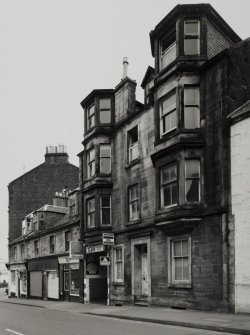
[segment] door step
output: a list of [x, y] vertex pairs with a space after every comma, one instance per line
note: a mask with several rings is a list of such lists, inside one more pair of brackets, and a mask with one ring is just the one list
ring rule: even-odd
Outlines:
[[136, 306], [141, 307], [148, 307], [148, 300], [144, 299], [146, 300], [143, 299], [141, 299], [134, 302], [135, 307]]

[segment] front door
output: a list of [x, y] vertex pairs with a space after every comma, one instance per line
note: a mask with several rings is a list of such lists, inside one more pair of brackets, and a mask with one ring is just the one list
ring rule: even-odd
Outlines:
[[147, 248], [143, 247], [142, 246], [141, 257], [141, 269], [142, 281], [141, 292], [142, 296], [148, 296], [148, 261]]
[[43, 275], [42, 279], [43, 277], [43, 300], [47, 300], [48, 296], [48, 286], [47, 277], [47, 273], [48, 272], [44, 271]]

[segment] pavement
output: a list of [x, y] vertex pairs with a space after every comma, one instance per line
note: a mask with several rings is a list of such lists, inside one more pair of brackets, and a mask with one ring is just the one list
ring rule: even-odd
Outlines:
[[75, 314], [84, 314], [107, 317], [111, 318], [131, 320], [145, 322], [169, 325], [214, 331], [235, 334], [250, 334], [250, 314], [238, 314], [209, 312], [190, 310], [180, 310], [163, 307], [144, 307], [124, 305], [122, 306], [106, 306], [105, 304], [89, 303], [86, 304], [70, 302], [36, 300], [32, 299], [9, 298], [7, 295], [0, 294], [0, 303], [6, 303], [24, 305], [35, 307], [67, 312]]

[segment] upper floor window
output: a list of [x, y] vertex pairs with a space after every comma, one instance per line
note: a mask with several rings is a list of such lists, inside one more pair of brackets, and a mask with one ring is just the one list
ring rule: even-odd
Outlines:
[[15, 247], [17, 246], [13, 247], [13, 259], [16, 260], [17, 260], [17, 247]]
[[174, 163], [163, 167], [161, 170], [161, 207], [168, 207], [177, 204], [178, 196], [178, 192], [177, 190], [178, 186], [177, 173], [177, 167], [176, 163]]
[[160, 45], [160, 71], [171, 63], [176, 59], [176, 41], [169, 43], [169, 39], [166, 39], [162, 41]]
[[184, 126], [186, 129], [190, 129], [199, 128], [200, 126], [200, 117], [199, 96], [200, 94], [199, 87], [184, 87]]
[[129, 192], [129, 221], [133, 221], [139, 219], [139, 185], [137, 184], [132, 186], [128, 188]]
[[39, 221], [35, 221], [34, 224], [34, 231], [37, 231], [39, 227], [38, 222]]
[[51, 235], [53, 236], [50, 236], [49, 240], [50, 246], [50, 254], [53, 254], [55, 251], [55, 235]]
[[111, 99], [100, 99], [100, 123], [103, 124], [107, 124], [111, 122]]
[[103, 174], [110, 174], [111, 172], [111, 145], [109, 144], [101, 144], [100, 147], [100, 173]]
[[21, 244], [20, 249], [21, 255], [21, 259], [24, 259], [25, 257], [25, 245], [23, 244]]
[[95, 175], [95, 150], [94, 148], [87, 151], [87, 178], [90, 178]]
[[176, 129], [177, 125], [177, 121], [176, 102], [176, 90], [172, 92], [165, 98], [160, 101], [160, 131], [161, 135], [163, 135], [174, 129]]
[[88, 228], [92, 228], [95, 227], [95, 198], [92, 198], [87, 201], [87, 224]]
[[185, 160], [185, 189], [186, 201], [190, 203], [195, 203], [200, 202], [200, 197], [201, 199], [200, 192], [201, 194], [200, 187], [200, 160], [196, 159]]
[[87, 110], [87, 130], [91, 129], [95, 124], [95, 105], [91, 105]]
[[109, 195], [101, 195], [100, 200], [100, 216], [101, 224], [102, 226], [106, 226], [111, 224], [111, 196]]
[[65, 234], [65, 251], [69, 251], [70, 244], [71, 238], [71, 231], [66, 231]]
[[197, 20], [188, 20], [184, 21], [184, 54], [187, 55], [196, 55], [200, 54], [200, 22]]
[[138, 126], [136, 126], [128, 132], [128, 154], [129, 162], [131, 162], [136, 159], [138, 158]]
[[37, 240], [35, 241], [34, 242], [34, 256], [39, 256], [39, 241]]

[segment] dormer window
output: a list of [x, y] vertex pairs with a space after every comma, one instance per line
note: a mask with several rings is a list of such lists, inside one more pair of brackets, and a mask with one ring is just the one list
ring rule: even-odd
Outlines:
[[200, 24], [199, 20], [188, 20], [184, 21], [184, 54], [187, 55], [199, 55], [200, 53]]
[[92, 105], [87, 109], [87, 130], [91, 129], [95, 124], [95, 107], [96, 106]]
[[175, 35], [173, 40], [173, 38], [169, 39], [169, 37], [161, 41], [160, 46], [160, 70], [164, 69], [166, 67], [176, 59], [176, 40]]
[[104, 99], [100, 99], [100, 123], [103, 124], [109, 124], [111, 121], [111, 99], [107, 99], [108, 98]]

